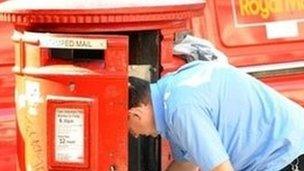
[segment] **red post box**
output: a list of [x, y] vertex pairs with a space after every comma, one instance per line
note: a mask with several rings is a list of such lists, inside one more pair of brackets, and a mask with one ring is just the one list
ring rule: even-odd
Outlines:
[[[188, 19], [203, 14], [204, 2], [197, 0], [141, 1], [137, 0], [121, 1], [50, 1], [31, 1], [18, 0], [5, 2], [0, 5], [0, 20], [13, 23], [15, 30], [13, 37], [15, 48], [15, 62], [16, 88], [15, 95], [17, 118], [18, 170], [98, 170], [102, 171], [127, 170], [137, 171], [148, 170], [161, 170], [160, 162], [164, 164], [162, 170], [170, 159], [169, 153], [166, 149], [160, 158], [160, 140], [143, 138], [139, 140], [128, 138], [127, 121], [128, 104], [127, 89], [128, 74], [142, 75], [146, 67], [150, 81], [156, 81], [162, 73], [174, 70], [183, 62], [173, 57], [172, 51], [175, 34], [187, 30]], [[167, 145], [162, 148], [167, 149]]]
[[128, 40], [127, 36], [91, 35], [36, 33], [25, 33], [15, 33], [14, 41], [24, 47], [20, 60], [24, 62], [22, 66], [17, 63], [14, 69], [16, 73], [16, 103], [18, 127], [23, 144], [19, 149], [24, 156], [24, 167], [28, 170], [58, 170], [66, 168], [75, 169], [106, 170], [110, 167], [118, 167], [122, 170], [127, 170], [127, 149], [127, 139], [126, 115], [127, 109], [127, 94]]

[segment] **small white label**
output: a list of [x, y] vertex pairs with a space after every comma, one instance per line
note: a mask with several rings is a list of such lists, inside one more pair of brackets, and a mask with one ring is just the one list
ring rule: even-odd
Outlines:
[[39, 82], [30, 81], [26, 81], [25, 86], [26, 96], [27, 100], [31, 103], [38, 103], [40, 100], [41, 95], [40, 94], [40, 86]]
[[57, 108], [55, 112], [55, 159], [57, 162], [76, 163], [84, 163], [84, 109], [61, 108]]
[[66, 38], [56, 37], [47, 36], [43, 37], [39, 37], [40, 47], [51, 48], [71, 49], [97, 49], [95, 50], [102, 49], [106, 49], [107, 47], [107, 40], [103, 39], [98, 39], [78, 38]]
[[267, 38], [270, 39], [283, 38], [287, 38], [298, 37], [299, 36], [298, 23], [295, 21], [277, 21], [279, 22], [274, 22], [268, 23], [266, 24], [266, 28]]
[[[26, 81], [25, 86], [25, 99], [27, 101], [28, 113], [29, 114], [33, 116], [36, 116], [38, 114], [37, 109], [39, 104], [43, 102], [42, 101], [40, 89], [40, 84], [39, 82], [31, 81]], [[24, 99], [20, 99], [20, 100], [24, 100]]]

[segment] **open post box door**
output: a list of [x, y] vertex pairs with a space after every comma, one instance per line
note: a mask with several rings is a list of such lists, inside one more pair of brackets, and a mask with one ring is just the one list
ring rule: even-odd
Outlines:
[[18, 129], [19, 134], [18, 139], [18, 148], [19, 169], [26, 170], [128, 170], [128, 130], [127, 126], [128, 82], [128, 36], [104, 35], [97, 35], [57, 34], [25, 32], [15, 36], [15, 42], [23, 47], [15, 50], [23, 50], [18, 57], [21, 62], [16, 64], [15, 68], [16, 78], [16, 102]]

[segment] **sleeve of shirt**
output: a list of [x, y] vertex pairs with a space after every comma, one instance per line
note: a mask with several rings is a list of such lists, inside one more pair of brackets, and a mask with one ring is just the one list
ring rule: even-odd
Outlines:
[[185, 157], [184, 159], [184, 154], [181, 148], [175, 143], [171, 141], [170, 142], [170, 147], [172, 155], [174, 160], [181, 161], [186, 161]]
[[220, 137], [218, 132], [211, 119], [208, 115], [208, 110], [198, 105], [192, 104], [187, 105], [178, 106], [174, 112], [172, 116], [171, 128], [177, 139], [180, 146], [187, 151], [187, 155], [190, 155], [194, 163], [198, 165], [201, 169], [206, 170], [211, 170], [229, 159], [229, 157], [223, 145]]

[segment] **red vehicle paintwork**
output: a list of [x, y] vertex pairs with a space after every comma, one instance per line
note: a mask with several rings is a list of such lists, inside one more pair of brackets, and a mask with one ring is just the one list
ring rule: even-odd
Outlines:
[[[234, 21], [233, 15], [234, 13], [232, 2], [238, 2], [238, 0], [225, 0], [227, 1], [219, 0], [207, 0], [206, 6], [203, 17], [199, 17], [192, 20], [192, 26], [190, 23], [195, 35], [206, 38], [210, 40], [230, 57], [229, 60], [233, 65], [239, 66], [258, 65], [274, 63], [279, 63], [295, 61], [304, 61], [304, 52], [303, 48], [304, 42], [304, 26], [302, 22], [297, 23], [299, 34], [297, 37], [286, 38], [268, 39], [265, 25], [257, 26], [253, 27], [251, 26], [237, 27]], [[279, 16], [272, 15], [271, 21], [284, 20]], [[255, 23], [254, 18], [246, 17], [247, 24], [250, 21]], [[268, 23], [270, 19], [265, 19], [262, 22]], [[262, 1], [254, 1], [258, 3]], [[294, 17], [300, 17], [296, 16], [290, 15]], [[304, 18], [302, 14], [301, 18]]]
[[299, 73], [301, 74], [291, 74], [287, 75], [270, 77], [262, 78], [261, 80], [270, 86], [282, 93], [289, 98], [303, 106], [304, 106], [304, 73]]

